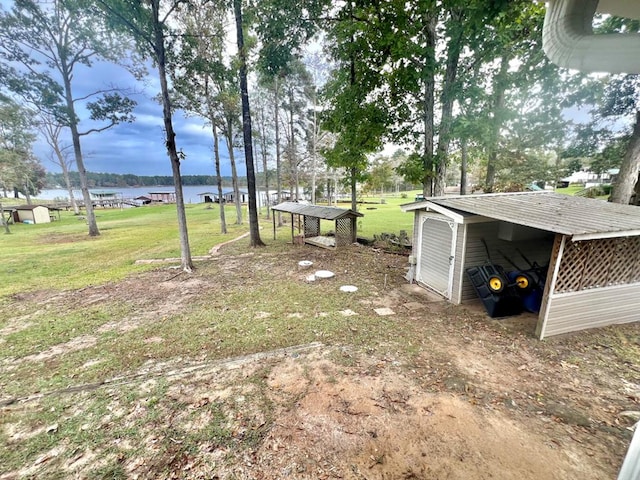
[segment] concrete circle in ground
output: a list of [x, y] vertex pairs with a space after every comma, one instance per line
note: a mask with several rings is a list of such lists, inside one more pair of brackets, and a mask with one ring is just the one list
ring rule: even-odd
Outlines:
[[347, 292], [350, 293], [355, 292], [359, 289], [355, 286], [351, 285], [342, 285], [339, 290], [343, 292]]
[[334, 277], [336, 275], [332, 272], [327, 270], [319, 270], [315, 272], [315, 274], [316, 278], [325, 279]]

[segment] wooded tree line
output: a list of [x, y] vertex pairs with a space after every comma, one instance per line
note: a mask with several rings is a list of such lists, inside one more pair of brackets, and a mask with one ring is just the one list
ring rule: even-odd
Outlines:
[[[183, 269], [191, 269], [180, 165], [184, 157], [171, 120], [177, 109], [205, 118], [211, 129], [215, 183], [222, 190], [220, 142], [229, 150], [233, 187], [238, 190], [237, 161], [246, 162], [252, 246], [261, 245], [256, 207], [256, 169], [264, 172], [265, 189], [289, 190], [300, 198], [302, 189], [331, 198], [339, 181], [350, 187], [354, 208], [359, 184], [374, 190], [401, 181], [422, 185], [425, 196], [442, 194], [447, 183], [457, 182], [465, 194], [468, 172], [473, 171], [477, 187], [489, 192], [532, 181], [556, 180], [579, 165], [622, 166], [635, 186], [640, 155], [634, 139], [640, 139], [638, 95], [640, 84], [635, 76], [585, 76], [557, 68], [546, 59], [540, 46], [545, 4], [528, 1], [349, 0], [338, 3], [322, 0], [277, 0], [212, 2], [208, 0], [147, 0], [132, 3], [119, 0], [56, 0], [52, 1], [16, 0], [12, 9], [0, 13], [1, 111], [9, 117], [12, 110], [31, 122], [46, 139], [63, 173], [76, 169], [86, 201], [89, 184], [83, 161], [81, 138], [133, 120], [134, 102], [116, 88], [99, 90], [80, 98], [74, 96], [74, 72], [99, 59], [125, 64], [138, 79], [152, 74], [138, 67], [151, 59], [160, 87], [159, 98], [163, 106], [165, 141], [176, 187]], [[2, 142], [0, 182], [29, 190], [27, 172], [31, 136]], [[611, 17], [598, 20], [597, 30], [639, 32], [639, 23]], [[589, 109], [589, 120], [580, 124], [571, 121], [566, 112], [571, 108]], [[389, 158], [374, 156], [389, 142], [401, 146], [404, 151]], [[90, 235], [100, 234], [92, 212], [87, 212]], [[72, 144], [62, 145], [60, 133], [68, 130]], [[616, 201], [628, 204], [631, 193], [615, 196]], [[242, 223], [242, 210], [237, 208], [235, 222]], [[223, 232], [227, 226], [221, 209]]]

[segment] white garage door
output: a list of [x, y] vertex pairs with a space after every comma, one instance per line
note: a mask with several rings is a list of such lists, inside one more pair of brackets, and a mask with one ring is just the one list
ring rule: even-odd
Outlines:
[[431, 217], [424, 217], [422, 221], [419, 256], [417, 266], [416, 279], [447, 298], [451, 298], [451, 291], [454, 253], [455, 249], [455, 238], [454, 231], [455, 223], [449, 220]]

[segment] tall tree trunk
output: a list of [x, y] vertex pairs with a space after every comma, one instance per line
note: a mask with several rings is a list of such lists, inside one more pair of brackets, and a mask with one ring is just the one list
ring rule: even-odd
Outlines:
[[53, 121], [52, 119], [43, 114], [40, 128], [48, 144], [52, 149], [56, 159], [52, 161], [61, 167], [66, 189], [69, 195], [69, 200], [75, 215], [79, 215], [79, 209], [74, 195], [69, 172], [69, 168], [71, 164], [67, 159], [60, 146], [60, 136], [63, 126]]
[[495, 180], [498, 146], [499, 133], [502, 123], [505, 100], [505, 95], [507, 75], [509, 63], [509, 56], [503, 55], [501, 59], [500, 69], [494, 80], [493, 89], [493, 116], [491, 128], [491, 133], [488, 147], [488, 159], [485, 183], [485, 192], [489, 193], [493, 191]]
[[423, 193], [425, 197], [433, 196], [434, 188], [434, 117], [435, 95], [436, 41], [436, 34], [437, 14], [434, 10], [425, 15], [426, 47], [425, 64], [423, 67], [422, 78], [424, 91], [423, 106], [423, 125], [424, 133], [423, 156]]
[[[99, 236], [100, 234], [97, 224], [92, 202], [88, 186], [86, 171], [81, 150], [80, 137], [78, 130], [76, 116], [71, 87], [71, 81], [70, 74], [63, 74], [63, 78], [65, 94], [65, 99], [69, 117], [69, 125], [71, 133], [75, 160], [79, 175], [86, 214], [86, 218], [90, 236]], [[67, 73], [68, 69], [64, 55], [61, 60], [63, 64], [61, 70]]]
[[219, 139], [216, 125], [214, 121], [211, 121], [214, 144], [214, 157], [216, 173], [216, 179], [218, 195], [219, 212], [221, 227], [221, 233], [226, 235], [227, 231], [225, 212], [225, 205], [223, 197], [222, 178], [221, 171], [219, 147]]
[[27, 205], [32, 205], [32, 201], [31, 197], [29, 184], [30, 182], [28, 176], [25, 179], [25, 186], [24, 184], [25, 190], [25, 195], [27, 203]]
[[[282, 185], [281, 162], [280, 143], [279, 108], [279, 79], [277, 74], [274, 80], [274, 114], [275, 132], [276, 166], [276, 178], [277, 200], [278, 204], [282, 202]], [[283, 225], [281, 212], [278, 210], [277, 217], [277, 221], [279, 228]]]
[[[618, 179], [615, 184], [610, 198], [610, 202], [622, 204], [630, 204], [635, 188], [638, 183], [640, 171], [640, 111], [637, 111], [632, 135], [619, 172]], [[639, 202], [637, 197], [635, 203]]]
[[461, 162], [460, 171], [461, 175], [460, 186], [460, 195], [466, 195], [467, 177], [468, 152], [467, 149], [467, 139], [463, 137], [461, 140]]
[[450, 38], [448, 45], [448, 51], [444, 79], [444, 83], [441, 98], [441, 116], [436, 157], [436, 172], [434, 190], [434, 194], [438, 196], [445, 193], [447, 167], [451, 133], [451, 129], [453, 121], [453, 104], [455, 96], [455, 87], [459, 60], [462, 47], [463, 33], [463, 14], [461, 10], [455, 9], [451, 12], [451, 19], [455, 33]]
[[240, 77], [240, 87], [242, 103], [243, 130], [244, 146], [246, 163], [249, 203], [250, 243], [252, 247], [264, 246], [259, 234], [259, 221], [256, 200], [256, 186], [253, 153], [252, 130], [247, 80], [247, 73], [246, 54], [244, 43], [241, 0], [234, 0], [234, 10], [236, 23], [238, 54], [239, 52], [240, 67], [239, 71]]
[[289, 128], [290, 132], [289, 151], [290, 152], [289, 157], [292, 179], [292, 192], [295, 191], [295, 197], [296, 201], [300, 200], [299, 191], [298, 166], [295, 142], [294, 113], [294, 108], [293, 89], [291, 86], [288, 91], [290, 108], [289, 113]]
[[350, 170], [351, 177], [350, 181], [351, 185], [351, 208], [355, 213], [357, 210], [357, 194], [356, 183], [357, 185], [356, 179], [358, 171], [356, 167], [351, 167]]
[[75, 215], [79, 215], [79, 209], [77, 205], [73, 191], [73, 189], [70, 178], [68, 166], [67, 165], [63, 158], [60, 164], [61, 166], [66, 188], [69, 194], [69, 199]]
[[232, 121], [229, 117], [226, 121], [225, 138], [227, 144], [232, 174], [232, 185], [235, 209], [236, 209], [236, 225], [242, 225], [242, 213], [241, 198], [238, 181], [237, 166], [236, 168], [235, 155], [233, 141], [233, 126]]
[[[354, 166], [349, 168], [350, 175], [351, 191], [351, 208], [354, 212], [357, 211], [357, 192], [356, 188], [358, 169]], [[352, 88], [357, 84], [356, 77], [356, 65], [355, 52], [351, 50], [350, 55], [350, 84]], [[352, 11], [354, 2], [350, 2], [349, 5], [350, 15], [353, 15]], [[351, 36], [351, 44], [355, 44], [355, 38], [353, 34]]]
[[317, 152], [317, 126], [316, 97], [316, 89], [314, 86], [313, 91], [313, 122], [312, 145], [311, 158], [312, 162], [311, 191], [311, 203], [316, 205], [316, 174]]
[[163, 28], [159, 21], [159, 0], [151, 1], [153, 12], [153, 23], [156, 59], [160, 82], [163, 110], [163, 119], [166, 137], [165, 141], [168, 155], [170, 159], [176, 196], [176, 203], [179, 234], [181, 249], [181, 266], [184, 272], [191, 272], [193, 268], [189, 242], [182, 184], [180, 170], [180, 160], [175, 141], [175, 134], [172, 123], [172, 111], [166, 72], [166, 57]]
[[296, 194], [296, 198], [300, 201], [300, 187], [299, 174], [298, 165], [299, 164], [295, 163], [294, 180]]
[[262, 114], [260, 118], [260, 134], [261, 139], [260, 146], [263, 169], [264, 173], [265, 191], [266, 217], [268, 219], [270, 219], [270, 206], [269, 183], [268, 160], [267, 144], [266, 129], [266, 121], [264, 107], [262, 110]]

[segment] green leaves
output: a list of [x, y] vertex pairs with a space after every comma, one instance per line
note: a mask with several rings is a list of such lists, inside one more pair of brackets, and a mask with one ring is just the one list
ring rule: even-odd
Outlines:
[[44, 169], [31, 152], [32, 144], [36, 138], [33, 132], [32, 112], [8, 99], [0, 99], [0, 185], [5, 189], [14, 189], [22, 193], [36, 194], [43, 188], [45, 174]]
[[390, 32], [391, 25], [385, 21], [390, 10], [373, 2], [362, 2], [355, 4], [349, 1], [337, 14], [338, 21], [329, 23], [330, 48], [336, 67], [320, 95], [328, 106], [321, 117], [324, 128], [338, 135], [334, 146], [324, 152], [329, 166], [349, 168], [358, 177], [367, 166], [367, 155], [380, 149], [390, 122], [389, 109], [383, 100], [387, 95], [384, 90], [385, 76], [383, 69], [390, 57], [394, 39]]
[[[44, 3], [31, 0], [17, 0], [10, 11], [0, 13], [0, 82], [7, 89], [34, 106], [57, 117], [65, 125], [75, 124], [79, 121], [70, 102], [74, 101], [71, 91], [74, 73], [78, 67], [90, 67], [96, 59], [113, 59], [127, 45], [109, 35], [98, 18], [91, 15], [92, 10], [78, 0], [57, 0], [51, 3]], [[88, 105], [89, 110], [96, 110], [95, 119], [107, 119], [115, 124], [125, 119], [135, 103], [119, 95], [113, 95]], [[123, 108], [119, 115], [113, 110], [117, 105]], [[92, 97], [91, 92], [86, 98]]]
[[639, 106], [640, 84], [640, 79], [638, 75], [626, 75], [622, 76], [615, 76], [610, 78], [604, 89], [604, 97], [598, 112], [604, 117], [633, 115]]
[[404, 178], [407, 182], [417, 184], [422, 183], [424, 176], [424, 166], [422, 157], [416, 153], [411, 153], [400, 165], [395, 168], [395, 171]]
[[124, 122], [131, 123], [136, 118], [131, 114], [137, 103], [133, 100], [123, 96], [118, 93], [106, 93], [103, 97], [96, 101], [87, 103], [86, 107], [89, 111], [91, 120], [108, 120], [113, 125]]
[[295, 59], [300, 57], [302, 47], [317, 31], [320, 21], [331, 9], [332, 2], [328, 0], [261, 0], [255, 2], [247, 9], [249, 14], [254, 20], [253, 25], [261, 45], [257, 65], [260, 72], [265, 75], [270, 76], [277, 75]]

